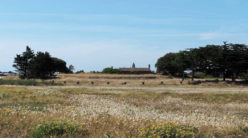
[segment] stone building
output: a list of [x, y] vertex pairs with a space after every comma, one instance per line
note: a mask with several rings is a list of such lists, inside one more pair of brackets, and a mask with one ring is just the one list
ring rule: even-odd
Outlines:
[[148, 68], [137, 68], [135, 67], [135, 63], [133, 63], [131, 68], [119, 68], [119, 69], [122, 73], [129, 74], [152, 74], [151, 70], [150, 69], [150, 65], [149, 63]]

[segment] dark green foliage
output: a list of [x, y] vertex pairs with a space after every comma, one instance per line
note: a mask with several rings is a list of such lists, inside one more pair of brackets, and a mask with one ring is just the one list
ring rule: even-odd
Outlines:
[[158, 60], [155, 66], [157, 67], [157, 72], [164, 74], [168, 74], [170, 75], [177, 76], [183, 72], [183, 69], [180, 63], [180, 57], [178, 53], [169, 53], [164, 56], [158, 59]]
[[121, 73], [119, 69], [115, 69], [112, 67], [107, 68], [103, 69], [102, 73], [113, 74], [117, 74]]
[[70, 73], [72, 69], [72, 65], [70, 69], [66, 67], [66, 63], [64, 60], [54, 57], [53, 57], [47, 52], [37, 52], [37, 54], [34, 54], [32, 50], [28, 47], [27, 47], [25, 53], [24, 51], [22, 55], [17, 55], [15, 58], [13, 67], [15, 67], [20, 76], [20, 78], [25, 79], [25, 78], [29, 79], [32, 78], [36, 78], [45, 79], [54, 77], [54, 74], [57, 72], [66, 73]]
[[80, 70], [76, 72], [77, 74], [80, 73], [84, 73], [84, 70]]
[[191, 138], [196, 137], [196, 136], [198, 132], [198, 128], [193, 127], [184, 125], [180, 125], [173, 123], [169, 122], [165, 122], [165, 123], [157, 125], [157, 124], [145, 129], [141, 130], [141, 134], [143, 137], [147, 137], [152, 138], [152, 137], [167, 138]]
[[[77, 133], [79, 133], [80, 128], [79, 125], [75, 124], [76, 123], [60, 120], [58, 121], [56, 121], [44, 122], [35, 127], [32, 133], [32, 135], [34, 138], [38, 138], [54, 136], [61, 136], [63, 135], [72, 136]], [[85, 130], [85, 135], [87, 135], [86, 132]]]
[[182, 76], [184, 70], [189, 69], [192, 71], [192, 81], [195, 76], [195, 72], [202, 72], [207, 76], [211, 76], [218, 77], [223, 76], [223, 81], [227, 77], [232, 78], [232, 81], [235, 81], [236, 78], [241, 78], [247, 73], [248, 69], [248, 49], [247, 45], [241, 44], [235, 44], [229, 43], [224, 42], [224, 45], [208, 45], [204, 47], [195, 48], [184, 50], [186, 51], [181, 51], [177, 53], [169, 53], [162, 57], [158, 59], [156, 65], [158, 74], [159, 73], [165, 74], [169, 74], [175, 76]]
[[69, 65], [69, 69], [68, 67], [70, 74], [71, 72], [72, 74], [75, 69], [73, 65]]
[[43, 52], [38, 52], [34, 58], [32, 59], [31, 64], [31, 70], [32, 74], [31, 78], [41, 78], [43, 79], [48, 78], [53, 75], [52, 72], [53, 68], [53, 64], [52, 59], [49, 53], [48, 52], [42, 53]]
[[19, 55], [20, 54], [17, 54], [14, 60], [14, 62], [13, 67], [17, 69], [17, 71], [19, 74], [21, 78], [29, 78], [31, 74], [30, 69], [30, 63], [34, 56], [35, 56], [33, 51], [28, 47], [30, 46], [27, 46], [26, 49], [26, 51]]
[[248, 127], [245, 127], [242, 129], [244, 133], [248, 134]]
[[215, 78], [213, 76], [202, 72], [197, 73], [199, 72], [195, 73], [195, 76], [193, 77], [198, 78]]

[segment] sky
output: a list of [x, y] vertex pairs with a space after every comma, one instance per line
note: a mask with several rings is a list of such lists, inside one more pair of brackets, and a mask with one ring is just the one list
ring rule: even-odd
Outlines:
[[24, 52], [25, 48], [28, 44], [35, 52], [40, 51], [48, 51], [52, 56], [60, 58], [66, 61], [68, 65], [72, 64], [76, 70], [95, 71], [100, 71], [104, 68], [113, 66], [114, 68], [125, 67], [130, 67], [134, 61], [137, 67], [147, 67], [150, 63], [153, 71], [156, 69], [155, 64], [158, 58], [170, 52], [176, 52], [190, 48], [202, 46], [209, 44], [222, 44], [224, 40], [233, 43], [237, 43], [248, 44], [248, 0], [2, 0], [0, 3], [0, 71], [11, 71], [15, 70], [12, 66], [15, 55]]

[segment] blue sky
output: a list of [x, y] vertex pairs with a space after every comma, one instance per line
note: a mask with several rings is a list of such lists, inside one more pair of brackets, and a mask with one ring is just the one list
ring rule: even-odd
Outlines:
[[189, 48], [203, 46], [207, 44], [220, 44], [224, 41], [235, 43], [243, 43], [248, 44], [248, 0], [69, 0], [6, 0], [0, 2], [0, 71], [14, 70], [12, 66], [15, 55], [24, 51], [27, 44], [35, 51], [48, 51], [52, 55], [64, 59], [67, 63], [75, 66], [76, 70], [84, 69], [86, 71], [101, 70], [105, 67], [129, 67], [134, 61], [139, 68], [151, 64], [153, 70], [155, 70], [154, 64], [158, 58], [169, 52], [175, 52]]

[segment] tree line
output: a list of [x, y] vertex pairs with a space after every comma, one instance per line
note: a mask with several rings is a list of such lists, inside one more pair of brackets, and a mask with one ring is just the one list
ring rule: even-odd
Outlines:
[[233, 82], [238, 78], [246, 78], [248, 73], [248, 46], [244, 44], [236, 44], [224, 42], [224, 45], [207, 45], [203, 47], [196, 48], [192, 48], [181, 51], [174, 53], [168, 53], [162, 57], [160, 57], [155, 65], [157, 68], [157, 72], [163, 74], [168, 74], [174, 76], [183, 77], [185, 73], [185, 70], [191, 70], [192, 74], [192, 80], [194, 80], [195, 72], [202, 72], [206, 74], [211, 75], [215, 77], [222, 77], [224, 82], [227, 78], [231, 78]]
[[50, 53], [46, 52], [40, 52], [40, 51], [35, 54], [33, 50], [28, 46], [27, 46], [25, 51], [21, 54], [17, 54], [15, 58], [14, 57], [14, 62], [13, 66], [19, 74], [20, 78], [25, 79], [37, 78], [42, 79], [46, 79], [54, 77], [56, 72], [65, 73], [72, 73], [72, 71], [74, 67], [71, 65], [68, 67], [67, 68], [66, 63], [64, 60], [54, 57], [51, 56]]

